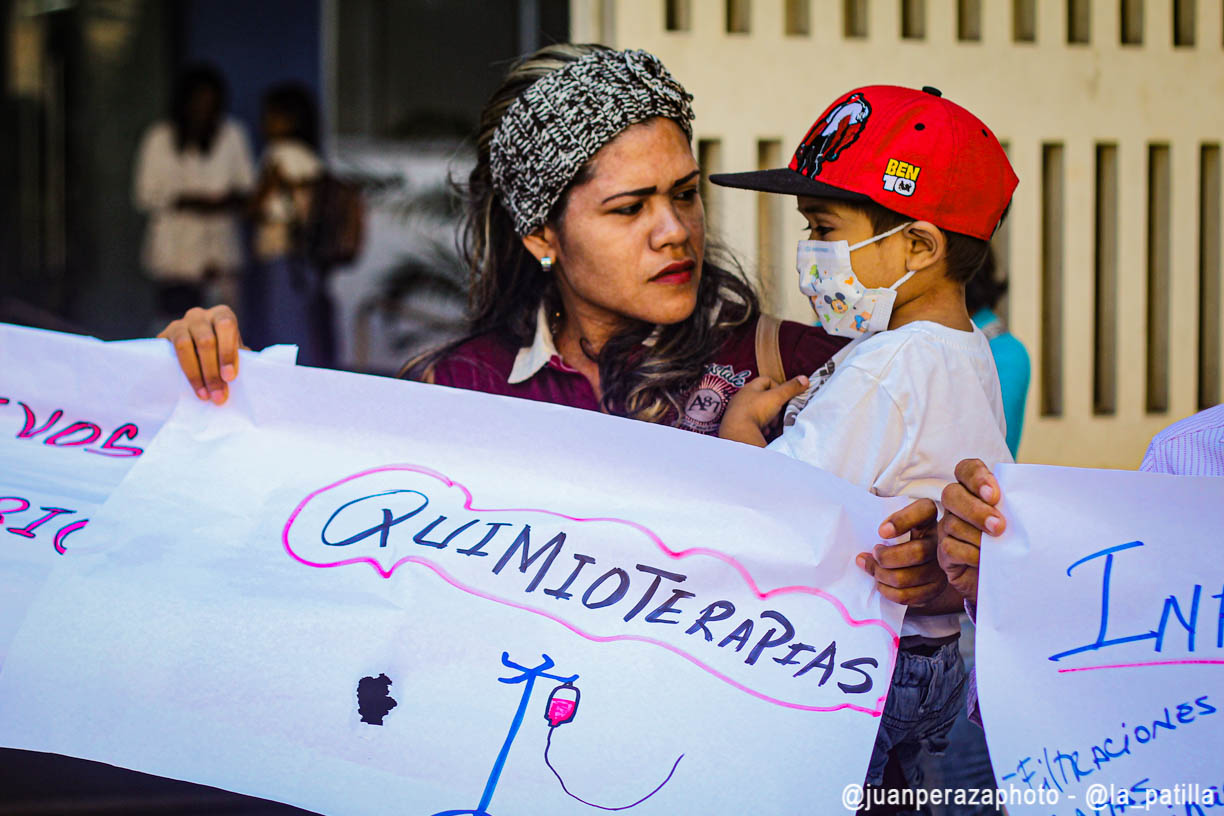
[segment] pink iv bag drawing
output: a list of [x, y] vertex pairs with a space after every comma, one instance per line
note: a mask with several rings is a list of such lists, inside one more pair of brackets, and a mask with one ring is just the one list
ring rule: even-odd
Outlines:
[[565, 683], [554, 688], [547, 701], [545, 717], [549, 724], [550, 729], [574, 720], [581, 692], [572, 683]]

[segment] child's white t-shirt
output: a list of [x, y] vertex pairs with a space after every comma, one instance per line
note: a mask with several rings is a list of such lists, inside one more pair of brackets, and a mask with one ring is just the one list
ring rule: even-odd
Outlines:
[[[1005, 441], [1006, 428], [998, 375], [987, 340], [980, 330], [961, 331], [928, 321], [918, 321], [875, 334], [853, 343], [790, 426], [767, 447], [866, 487], [876, 495], [931, 499], [939, 504], [943, 487], [954, 480], [955, 465], [965, 458], [980, 458], [990, 465], [1013, 461]], [[923, 616], [907, 614], [901, 634], [940, 637], [959, 633], [957, 615]]]

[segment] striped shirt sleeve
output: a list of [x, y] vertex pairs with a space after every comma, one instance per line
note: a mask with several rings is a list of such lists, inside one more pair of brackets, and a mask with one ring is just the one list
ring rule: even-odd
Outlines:
[[1224, 404], [1202, 411], [1163, 430], [1154, 437], [1140, 466], [1140, 471], [1178, 475], [1211, 476], [1224, 476]]

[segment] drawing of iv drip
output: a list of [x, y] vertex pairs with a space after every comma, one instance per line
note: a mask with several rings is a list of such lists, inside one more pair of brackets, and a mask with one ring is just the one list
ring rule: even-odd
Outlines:
[[635, 802], [624, 806], [612, 807], [591, 803], [570, 792], [561, 776], [551, 763], [548, 756], [554, 731], [560, 726], [574, 720], [581, 694], [574, 684], [579, 675], [562, 677], [546, 673], [556, 664], [547, 654], [542, 654], [543, 663], [533, 668], [528, 668], [510, 661], [507, 651], [502, 653], [502, 664], [519, 671], [519, 675], [506, 678], [497, 678], [499, 682], [510, 684], [523, 683], [524, 689], [509, 731], [488, 778], [480, 803], [475, 810], [449, 810], [436, 813], [432, 816], [492, 816], [487, 810], [511, 747], [524, 718], [536, 677], [552, 679], [560, 683], [549, 695], [544, 716], [549, 728], [544, 754], [545, 764], [557, 779], [566, 794], [577, 801], [599, 810], [618, 811], [635, 807], [658, 793], [670, 780], [684, 755], [677, 758], [668, 774], [658, 786]]
[[[578, 675], [560, 676], [547, 673], [556, 663], [546, 654], [542, 655], [542, 663], [532, 669], [510, 661], [508, 652], [503, 652], [501, 660], [503, 665], [521, 673], [510, 677], [498, 678], [498, 682], [509, 684], [522, 683], [524, 687], [519, 704], [504, 742], [491, 770], [479, 804], [474, 810], [449, 810], [436, 813], [432, 816], [491, 816], [487, 809], [490, 804], [511, 747], [524, 719], [536, 679], [540, 677], [554, 680], [577, 691], [572, 684], [578, 679]], [[577, 695], [575, 695], [572, 708], [568, 713], [571, 720], [576, 710]]]

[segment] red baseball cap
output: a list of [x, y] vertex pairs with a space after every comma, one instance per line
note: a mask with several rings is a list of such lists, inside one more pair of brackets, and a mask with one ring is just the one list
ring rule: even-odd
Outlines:
[[710, 181], [723, 186], [770, 192], [862, 202], [868, 200], [912, 218], [928, 221], [945, 230], [988, 240], [998, 226], [1019, 181], [996, 137], [978, 118], [931, 87], [918, 90], [894, 86], [868, 86], [848, 92], [831, 105], [809, 129], [787, 168], [710, 175]]

